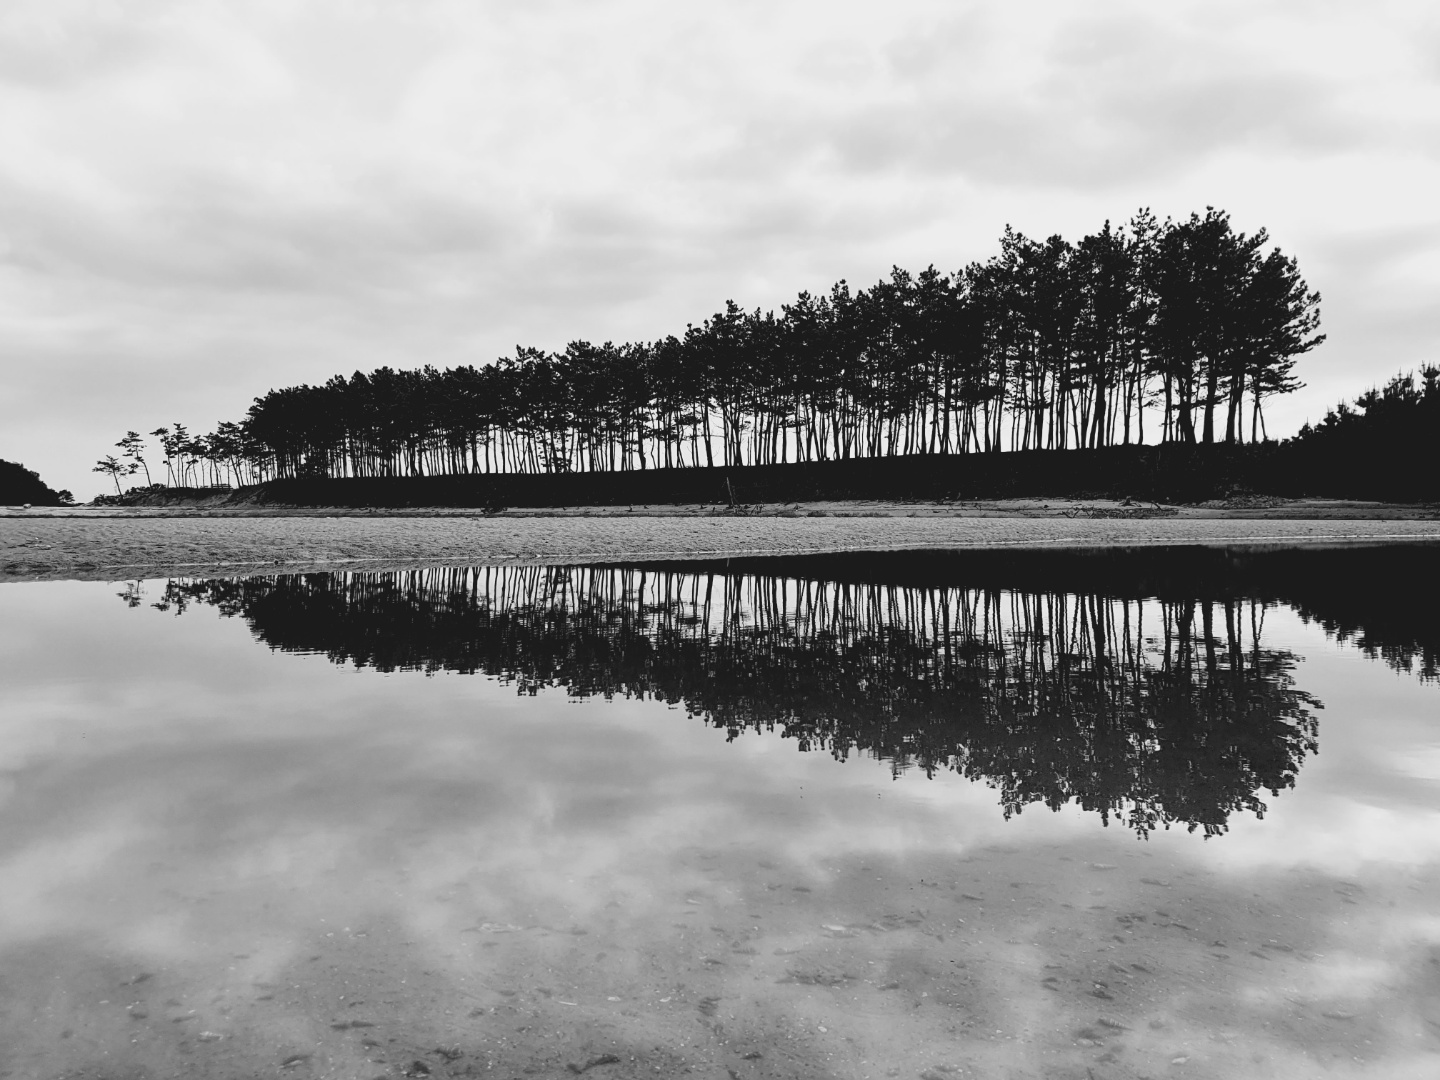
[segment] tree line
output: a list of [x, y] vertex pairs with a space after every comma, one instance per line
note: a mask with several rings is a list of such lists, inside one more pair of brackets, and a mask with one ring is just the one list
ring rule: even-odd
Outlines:
[[57, 492], [44, 483], [37, 472], [26, 468], [23, 464], [0, 459], [0, 506], [9, 505], [59, 506], [73, 505], [74, 499], [70, 491], [62, 489]]
[[1440, 455], [1440, 367], [1429, 365], [1416, 372], [1403, 373], [1328, 411], [1318, 423], [1304, 425], [1286, 448], [1295, 475], [1309, 491], [1344, 497], [1412, 502], [1440, 499], [1440, 476], [1432, 466]]
[[[742, 309], [732, 301], [711, 317], [651, 343], [573, 342], [557, 353], [526, 346], [490, 365], [375, 371], [269, 391], [243, 417], [197, 439], [179, 425], [153, 432], [164, 444], [167, 480], [247, 483], [296, 476], [353, 477], [616, 471], [1038, 449], [1091, 448], [1149, 442], [1238, 443], [1265, 439], [1264, 403], [1299, 387], [1296, 359], [1319, 344], [1319, 294], [1307, 288], [1295, 260], [1271, 245], [1266, 231], [1239, 233], [1223, 211], [1161, 222], [1147, 210], [1072, 243], [1057, 235], [1040, 242], [1007, 227], [996, 255], [953, 272], [894, 270], [867, 290], [841, 281], [825, 293], [803, 292], [779, 312]], [[149, 470], [132, 431], [95, 469], [116, 479]]]
[[[149, 433], [159, 441], [165, 469], [163, 487], [226, 487], [232, 479], [236, 486], [253, 481], [260, 473], [259, 464], [261, 453], [237, 423], [221, 422], [213, 433], [192, 435], [183, 423], [177, 422], [171, 427], [163, 426]], [[157, 481], [150, 471], [145, 439], [138, 431], [130, 430], [115, 445], [121, 455], [110, 454], [98, 460], [92, 471], [108, 476], [115, 485], [117, 495], [121, 494], [120, 478], [144, 475], [146, 487], [156, 486]]]
[[[1415, 451], [1440, 451], [1440, 367], [1429, 365], [1416, 372], [1396, 374], [1382, 386], [1371, 388], [1351, 402], [1342, 401], [1314, 425], [1307, 422], [1296, 435], [1297, 443], [1318, 448], [1335, 448], [1349, 455], [1363, 456], [1375, 449], [1389, 451], [1404, 444], [1412, 444]], [[1420, 454], [1404, 453], [1393, 460], [1420, 459]]]

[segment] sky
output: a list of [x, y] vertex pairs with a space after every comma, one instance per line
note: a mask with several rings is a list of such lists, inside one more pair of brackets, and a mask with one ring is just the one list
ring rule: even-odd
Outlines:
[[1427, 2], [962, 2], [494, 0], [309, 1], [5, 0], [0, 15], [0, 452], [85, 500], [107, 486], [90, 468], [126, 432], [182, 422], [195, 432], [241, 416], [264, 391], [362, 369], [486, 363], [523, 344], [558, 350], [571, 340], [646, 340], [682, 331], [725, 305], [770, 309], [841, 279], [865, 287], [896, 266], [952, 270], [993, 253], [1006, 223], [1031, 236], [1079, 236], [1149, 206], [1163, 219], [1219, 206], [1242, 232], [1265, 229], [1320, 294], [1325, 344], [1299, 362], [1305, 389], [1268, 407], [1272, 434], [1287, 435], [1344, 397], [1440, 358], [1440, 11]]

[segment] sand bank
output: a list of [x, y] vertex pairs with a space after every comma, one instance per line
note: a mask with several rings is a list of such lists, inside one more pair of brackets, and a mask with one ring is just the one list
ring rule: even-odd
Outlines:
[[1033, 501], [1008, 505], [823, 507], [749, 508], [754, 513], [722, 514], [682, 507], [614, 513], [571, 511], [486, 516], [454, 511], [390, 513], [276, 512], [243, 515], [211, 512], [90, 510], [0, 512], [0, 581], [59, 579], [107, 580], [185, 574], [520, 562], [570, 562], [1025, 544], [1061, 545], [1211, 543], [1291, 543], [1373, 540], [1440, 540], [1440, 521], [1414, 508], [1399, 508], [1392, 516], [1360, 516], [1356, 504], [1331, 504], [1330, 514], [1302, 517], [1261, 509], [1163, 508]]

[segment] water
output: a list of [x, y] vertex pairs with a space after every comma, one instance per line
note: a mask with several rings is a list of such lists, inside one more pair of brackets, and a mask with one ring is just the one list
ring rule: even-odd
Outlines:
[[0, 1074], [18, 1077], [308, 1076], [899, 1077], [1433, 1077], [1440, 1069], [1440, 704], [1433, 545], [1286, 550], [1239, 548], [878, 554], [581, 568], [511, 567], [233, 579], [3, 585], [0, 594]]

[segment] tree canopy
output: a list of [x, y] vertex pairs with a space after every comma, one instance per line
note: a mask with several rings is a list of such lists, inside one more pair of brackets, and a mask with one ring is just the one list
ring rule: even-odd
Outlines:
[[43, 482], [38, 473], [17, 462], [0, 460], [0, 505], [13, 505], [58, 506], [73, 503], [73, 498], [68, 490], [55, 491]]
[[1040, 242], [1007, 226], [995, 256], [951, 272], [900, 269], [866, 289], [841, 281], [824, 293], [802, 292], [779, 312], [741, 309], [735, 302], [679, 334], [639, 343], [573, 341], [557, 353], [526, 346], [488, 366], [373, 370], [270, 391], [255, 400], [245, 417], [199, 439], [161, 428], [169, 476], [194, 472], [246, 482], [292, 476], [356, 477], [602, 471], [1121, 445], [1151, 441], [1240, 442], [1264, 438], [1263, 403], [1300, 385], [1292, 372], [1297, 358], [1319, 344], [1319, 294], [1308, 289], [1293, 259], [1270, 247], [1267, 232], [1237, 233], [1226, 214], [1213, 208], [1184, 220], [1159, 222], [1147, 210], [1072, 243], [1057, 235]]

